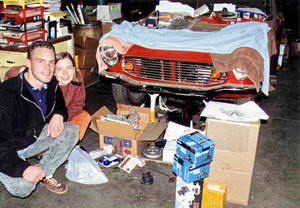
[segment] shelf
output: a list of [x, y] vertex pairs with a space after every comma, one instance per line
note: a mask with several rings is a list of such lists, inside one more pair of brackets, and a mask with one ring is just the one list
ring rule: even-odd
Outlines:
[[[41, 30], [27, 32], [21, 33], [20, 33], [14, 37], [13, 35], [9, 36], [4, 35], [3, 37], [8, 41], [8, 44], [13, 43], [18, 43], [20, 42], [27, 46], [32, 42], [34, 41], [41, 40], [45, 40], [46, 31], [43, 29], [39, 29]], [[16, 32], [15, 34], [17, 34]]]
[[20, 7], [25, 8], [25, 6], [27, 6], [33, 4], [38, 4], [43, 5], [43, 0], [2, 0], [3, 2], [4, 7], [11, 5], [22, 6]]
[[38, 6], [36, 7], [19, 9], [12, 7], [6, 7], [3, 12], [5, 19], [9, 21], [13, 21], [14, 24], [25, 24], [23, 23], [34, 21], [39, 19], [43, 19], [44, 13], [44, 7], [42, 6]]

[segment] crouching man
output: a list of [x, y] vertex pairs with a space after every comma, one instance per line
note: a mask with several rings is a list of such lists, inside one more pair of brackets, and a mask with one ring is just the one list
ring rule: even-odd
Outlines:
[[[57, 82], [53, 78], [55, 66], [55, 49], [51, 43], [43, 41], [38, 41], [33, 43], [28, 47], [28, 51], [26, 63], [27, 69], [20, 73], [19, 75], [0, 84], [0, 181], [5, 187], [11, 195], [23, 198], [29, 196], [35, 189], [37, 184], [41, 183], [49, 190], [58, 194], [64, 194], [67, 190], [67, 186], [52, 177], [57, 168], [66, 160], [69, 154], [78, 141], [79, 135], [78, 127], [71, 123], [65, 122], [68, 116], [62, 93]], [[32, 165], [26, 160], [41, 153], [44, 153], [38, 164]]]

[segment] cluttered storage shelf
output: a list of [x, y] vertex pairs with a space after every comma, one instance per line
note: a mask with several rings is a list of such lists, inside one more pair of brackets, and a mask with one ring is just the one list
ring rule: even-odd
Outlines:
[[3, 0], [3, 7], [1, 12], [3, 16], [3, 24], [1, 24], [2, 36], [0, 43], [12, 45], [20, 47], [21, 46], [28, 46], [32, 42], [38, 40], [45, 40], [46, 32], [44, 28], [44, 13], [45, 9], [43, 5], [41, 0], [26, 0], [28, 1], [20, 0]]

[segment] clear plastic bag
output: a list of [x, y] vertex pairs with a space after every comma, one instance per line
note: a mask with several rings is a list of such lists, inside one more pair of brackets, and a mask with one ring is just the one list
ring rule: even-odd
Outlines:
[[73, 150], [69, 156], [68, 161], [69, 159], [66, 173], [66, 177], [71, 181], [72, 181], [84, 184], [100, 184], [108, 182], [108, 180], [104, 173], [101, 170], [98, 164], [93, 160], [89, 154], [80, 148], [80, 146], [76, 146]]
[[135, 130], [140, 130], [141, 128], [140, 124], [139, 123], [141, 118], [136, 109], [134, 108], [130, 108], [129, 113], [128, 119], [127, 119], [128, 121]]

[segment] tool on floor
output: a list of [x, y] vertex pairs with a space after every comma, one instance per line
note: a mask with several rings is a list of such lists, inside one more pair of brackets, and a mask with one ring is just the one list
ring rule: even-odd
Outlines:
[[168, 182], [171, 183], [176, 181], [176, 177], [173, 176], [163, 172], [157, 170], [152, 168], [147, 168], [149, 169], [163, 175], [169, 177]]
[[145, 172], [147, 173], [142, 173], [142, 179], [141, 183], [147, 185], [149, 185], [153, 184], [153, 177], [151, 173], [152, 172]]

